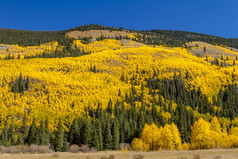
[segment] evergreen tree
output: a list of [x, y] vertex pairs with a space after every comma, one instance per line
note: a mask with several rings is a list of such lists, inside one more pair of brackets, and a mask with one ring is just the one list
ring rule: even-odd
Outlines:
[[75, 119], [74, 119], [69, 131], [68, 136], [68, 140], [70, 143], [71, 144], [79, 144], [80, 138], [80, 132], [78, 120], [76, 117]]
[[36, 122], [34, 118], [33, 121], [30, 127], [26, 141], [29, 145], [33, 144], [37, 144], [37, 133]]
[[18, 137], [16, 145], [24, 145], [24, 142], [23, 137], [21, 131], [18, 135]]
[[14, 127], [11, 123], [9, 130], [8, 131], [8, 140], [10, 141], [10, 145], [15, 145], [15, 141], [16, 143], [15, 138], [15, 132]]
[[91, 124], [89, 119], [83, 119], [82, 121], [82, 125], [80, 133], [80, 139], [81, 143], [80, 144], [90, 145], [89, 144], [91, 138], [91, 134], [90, 130], [91, 132], [90, 124]]
[[57, 126], [57, 131], [55, 132], [54, 143], [54, 149], [56, 152], [61, 151], [61, 150], [63, 146], [63, 142], [64, 134], [62, 122], [63, 121], [59, 120], [58, 127]]
[[104, 146], [105, 150], [111, 150], [113, 147], [112, 140], [112, 136], [111, 131], [110, 122], [107, 122], [106, 127], [104, 133]]
[[116, 119], [113, 123], [112, 130], [112, 139], [113, 143], [112, 148], [115, 150], [117, 150], [119, 147], [120, 134], [119, 131], [118, 122]]
[[8, 139], [7, 126], [7, 122], [6, 124], [5, 122], [4, 127], [2, 131], [1, 138], [1, 145], [6, 146], [8, 146]]
[[64, 131], [63, 145], [62, 149], [60, 150], [63, 152], [67, 152], [69, 148], [69, 143], [67, 141], [67, 136], [65, 132]]
[[43, 120], [41, 120], [39, 131], [39, 145], [46, 145], [46, 137], [45, 128]]
[[97, 130], [95, 129], [97, 128], [93, 128], [92, 133], [91, 143], [90, 146], [96, 148], [98, 150], [100, 150], [100, 143]]
[[49, 145], [50, 143], [50, 136], [49, 123], [48, 116], [45, 121], [45, 145]]
[[103, 144], [103, 139], [102, 130], [102, 126], [100, 121], [98, 121], [96, 127], [96, 131], [98, 135], [99, 145], [99, 150], [102, 151], [104, 149]]

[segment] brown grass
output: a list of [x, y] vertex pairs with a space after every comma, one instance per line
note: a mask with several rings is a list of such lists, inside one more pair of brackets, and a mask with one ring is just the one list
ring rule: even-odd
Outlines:
[[135, 152], [131, 151], [127, 152], [114, 151], [92, 152], [85, 153], [81, 152], [77, 153], [65, 153], [43, 154], [0, 154], [0, 159], [52, 159], [56, 158], [63, 159], [103, 159], [101, 158], [109, 159], [110, 157], [116, 159], [133, 159], [138, 157], [141, 159], [194, 159], [238, 159], [238, 149], [214, 149], [212, 150], [205, 150], [183, 151], [168, 151], [146, 152]]
[[77, 39], [80, 37], [83, 38], [87, 37], [91, 37], [95, 39], [102, 36], [107, 37], [115, 38], [118, 37], [122, 36], [123, 37], [128, 37], [131, 35], [128, 32], [118, 31], [101, 30], [90, 30], [88, 31], [72, 31], [67, 33], [66, 36]]

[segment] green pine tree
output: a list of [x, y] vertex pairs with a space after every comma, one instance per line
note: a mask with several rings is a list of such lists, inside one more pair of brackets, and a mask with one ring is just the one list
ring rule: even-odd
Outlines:
[[91, 142], [90, 146], [96, 148], [98, 150], [100, 150], [100, 145], [98, 144], [100, 144], [97, 130], [95, 129], [97, 128], [93, 128]]
[[49, 145], [50, 143], [50, 136], [49, 123], [48, 116], [45, 121], [45, 145]]
[[24, 142], [23, 137], [21, 131], [18, 135], [18, 137], [16, 145], [24, 145]]
[[10, 145], [15, 145], [16, 144], [15, 141], [16, 143], [15, 138], [15, 134], [14, 127], [11, 123], [9, 130], [8, 131], [9, 138], [8, 136], [10, 143]]
[[104, 148], [107, 150], [111, 150], [113, 147], [112, 140], [112, 136], [111, 131], [110, 122], [107, 122], [106, 127], [104, 133]]
[[63, 146], [63, 140], [64, 136], [63, 125], [61, 121], [62, 120], [59, 120], [57, 130], [55, 134], [54, 141], [54, 150], [57, 152], [61, 151], [61, 150]]
[[64, 131], [63, 145], [62, 149], [60, 150], [63, 152], [67, 152], [69, 148], [69, 143], [67, 141], [67, 136], [65, 132]]
[[112, 148], [115, 150], [117, 150], [119, 147], [120, 134], [118, 125], [118, 121], [116, 119], [113, 123], [112, 134], [113, 143]]
[[100, 151], [104, 150], [103, 143], [102, 127], [101, 123], [99, 120], [96, 126], [96, 131], [98, 135], [99, 145], [99, 149]]
[[45, 126], [43, 120], [41, 120], [39, 131], [39, 145], [46, 145], [46, 139]]
[[80, 138], [80, 132], [78, 120], [76, 117], [75, 119], [74, 119], [69, 131], [68, 136], [68, 141], [72, 144], [79, 144]]
[[91, 124], [89, 119], [83, 119], [82, 121], [82, 125], [80, 133], [80, 139], [81, 143], [79, 144], [82, 144], [89, 145], [89, 144], [91, 137], [91, 131], [90, 133], [91, 129], [90, 126]]
[[36, 144], [37, 142], [37, 133], [36, 122], [34, 118], [33, 121], [30, 127], [28, 134], [27, 139], [26, 139], [28, 144], [31, 145], [32, 144]]
[[8, 139], [7, 126], [7, 122], [6, 124], [5, 122], [4, 127], [2, 131], [1, 138], [1, 145], [6, 146], [8, 146]]

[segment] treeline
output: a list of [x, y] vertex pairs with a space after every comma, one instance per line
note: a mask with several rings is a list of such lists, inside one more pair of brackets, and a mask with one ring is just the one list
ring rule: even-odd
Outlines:
[[162, 45], [172, 47], [187, 47], [186, 44], [186, 43], [194, 41], [200, 41], [209, 43], [215, 45], [225, 45], [231, 47], [238, 48], [238, 39], [229, 38], [225, 38], [214, 36], [203, 34], [191, 32], [183, 31], [162, 30], [153, 30], [149, 31], [140, 31], [138, 32], [143, 34], [137, 37], [139, 42], [142, 42], [151, 45]]
[[[103, 25], [95, 25], [84, 25], [67, 30], [59, 31], [30, 31], [22, 30], [4, 29], [0, 29], [0, 44], [17, 44], [23, 46], [35, 46], [46, 43], [54, 41], [58, 41], [61, 46], [67, 46], [72, 43], [73, 39], [66, 37], [65, 34], [70, 31], [79, 30], [77, 31], [99, 30], [122, 31], [138, 33], [137, 39], [133, 39], [133, 40], [147, 44], [152, 45], [162, 45], [172, 47], [187, 47], [185, 44], [192, 41], [201, 41], [216, 45], [225, 45], [231, 47], [238, 48], [238, 39], [226, 38], [190, 32], [183, 31], [161, 30], [139, 31], [125, 29], [121, 27], [120, 28], [101, 26]], [[85, 43], [90, 42], [89, 38], [82, 39]], [[101, 37], [96, 40], [102, 39]]]
[[65, 35], [67, 31], [68, 30], [62, 31], [32, 31], [22, 30], [4, 29], [0, 29], [0, 44], [9, 44], [14, 45], [16, 44], [22, 46], [37, 46], [42, 44], [47, 43], [54, 41], [58, 41], [60, 45], [65, 46], [70, 44], [68, 43], [72, 43], [73, 39], [66, 37]]
[[117, 31], [125, 31], [127, 30], [122, 27], [117, 28], [115, 27], [110, 27], [94, 24], [90, 24], [92, 25], [84, 25], [69, 29], [71, 30], [69, 31], [75, 31], [73, 30], [82, 31], [97, 30], [102, 30]]

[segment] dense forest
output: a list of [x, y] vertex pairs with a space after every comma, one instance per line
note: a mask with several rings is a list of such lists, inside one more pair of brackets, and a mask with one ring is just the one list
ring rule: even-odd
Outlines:
[[[221, 142], [229, 137], [233, 137], [227, 135], [231, 135], [238, 123], [231, 123], [227, 125], [225, 122], [220, 125], [218, 119], [226, 118], [232, 121], [238, 116], [238, 88], [234, 85], [229, 85], [225, 91], [221, 90], [218, 96], [214, 97], [211, 103], [206, 96], [201, 94], [200, 89], [191, 91], [186, 88], [181, 76], [175, 73], [173, 79], [164, 79], [160, 80], [158, 77], [159, 72], [155, 71], [153, 77], [146, 79], [146, 85], [141, 84], [136, 82], [142, 77], [134, 76], [130, 79], [126, 78], [124, 74], [121, 75], [121, 80], [130, 83], [131, 87], [130, 93], [123, 96], [120, 89], [117, 97], [123, 99], [114, 105], [110, 99], [106, 109], [102, 109], [99, 101], [95, 110], [90, 107], [86, 107], [85, 111], [87, 115], [84, 117], [74, 118], [72, 125], [66, 125], [60, 120], [58, 124], [57, 131], [49, 132], [49, 120], [37, 122], [41, 124], [37, 127], [35, 118], [29, 127], [23, 120], [23, 126], [20, 128], [16, 128], [11, 125], [8, 127], [5, 125], [1, 134], [0, 143], [5, 146], [29, 144], [42, 145], [51, 145], [55, 151], [67, 151], [70, 145], [86, 145], [94, 148], [98, 150], [118, 150], [120, 143], [132, 143], [132, 148], [140, 150], [175, 149], [187, 148], [189, 143], [191, 143], [191, 148], [203, 148], [236, 147], [235, 142], [229, 144]], [[195, 109], [200, 114], [209, 114], [216, 117], [211, 120], [211, 128], [204, 127], [212, 132], [212, 125], [216, 127], [217, 133], [223, 133], [219, 140], [221, 143], [218, 145], [205, 140], [201, 145], [203, 138], [197, 141], [196, 137], [200, 135], [204, 136], [203, 129], [199, 131], [192, 127], [195, 124], [209, 124], [195, 116], [194, 113]], [[158, 129], [157, 131], [163, 134], [165, 130], [173, 134], [160, 140], [165, 144], [151, 143], [147, 139], [155, 137], [150, 135], [154, 130], [152, 129]], [[12, 88], [12, 92], [19, 92], [27, 90], [27, 82], [29, 78], [24, 79], [21, 75]], [[144, 95], [143, 92], [147, 87], [152, 98], [150, 102], [152, 107], [143, 102]], [[161, 113], [167, 112], [171, 115], [168, 119]], [[142, 107], [136, 108], [136, 102], [142, 102]], [[142, 86], [138, 94], [135, 88], [136, 86]], [[139, 144], [143, 141], [146, 142], [148, 147]], [[213, 105], [217, 105], [220, 110], [215, 109]], [[145, 70], [142, 70], [142, 74], [147, 74]], [[125, 107], [125, 103], [129, 105], [129, 109]], [[135, 138], [142, 138], [142, 141], [139, 141]], [[185, 107], [190, 105], [190, 110]], [[24, 121], [28, 117], [24, 116], [23, 119]], [[17, 133], [18, 139], [14, 139]], [[163, 128], [161, 131], [157, 127]], [[174, 135], [178, 137], [175, 140]], [[176, 107], [172, 106], [176, 103]], [[65, 126], [69, 130], [67, 132]], [[157, 92], [158, 88], [161, 91]], [[72, 107], [75, 107], [73, 102]]]

